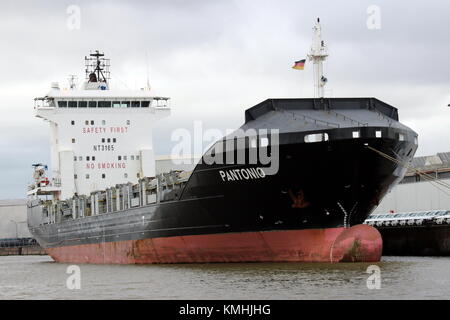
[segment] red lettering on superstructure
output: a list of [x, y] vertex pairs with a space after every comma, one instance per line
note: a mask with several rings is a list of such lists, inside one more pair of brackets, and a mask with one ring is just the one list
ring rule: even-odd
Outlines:
[[93, 134], [93, 133], [97, 134], [106, 133], [107, 129], [103, 127], [83, 127], [82, 129], [82, 133], [85, 134]]
[[110, 133], [123, 133], [121, 134], [127, 133], [128, 129], [128, 127], [110, 127]]
[[[107, 133], [108, 129], [105, 127], [83, 127], [81, 132], [84, 134], [100, 134]], [[118, 134], [116, 133], [124, 134], [128, 132], [128, 127], [126, 126], [122, 127], [109, 127], [109, 132]]]
[[[125, 169], [126, 167], [126, 163], [122, 162], [123, 163], [107, 162], [100, 162], [102, 163], [97, 163], [97, 169]], [[94, 169], [95, 167], [96, 166], [92, 163], [93, 164], [87, 164], [86, 167], [88, 169]]]

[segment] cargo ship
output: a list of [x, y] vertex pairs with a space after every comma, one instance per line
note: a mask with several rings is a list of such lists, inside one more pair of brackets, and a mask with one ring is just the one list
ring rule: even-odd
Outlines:
[[390, 188], [400, 181], [405, 173], [404, 163], [412, 159], [417, 148], [417, 133], [399, 122], [397, 109], [375, 98], [325, 98], [323, 92], [327, 80], [323, 75], [322, 63], [328, 55], [318, 20], [314, 28], [314, 41], [308, 56], [314, 67], [315, 98], [283, 99], [268, 99], [246, 110], [244, 124], [234, 132], [220, 139], [209, 148], [191, 171], [173, 170], [157, 174], [152, 139], [153, 123], [170, 115], [169, 97], [153, 96], [149, 90], [119, 91], [109, 88], [109, 61], [98, 50], [86, 58], [86, 81], [80, 90], [72, 83], [66, 91], [55, 82], [47, 96], [34, 99], [36, 116], [49, 122], [51, 129], [51, 178], [46, 164], [34, 164], [34, 182], [28, 189], [28, 223], [30, 232], [51, 257], [57, 262], [126, 264], [232, 262], [342, 262], [379, 261], [382, 250], [381, 236], [376, 229], [363, 223]]

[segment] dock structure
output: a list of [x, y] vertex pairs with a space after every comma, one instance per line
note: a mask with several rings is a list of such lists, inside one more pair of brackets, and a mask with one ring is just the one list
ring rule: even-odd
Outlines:
[[45, 250], [37, 243], [35, 239], [31, 238], [18, 238], [16, 239], [0, 239], [0, 256], [17, 255], [46, 255]]
[[383, 238], [383, 255], [388, 256], [450, 256], [450, 210], [434, 210], [430, 211], [422, 211], [403, 213], [371, 214], [365, 223], [378, 229]]
[[383, 200], [379, 206], [368, 218], [365, 223], [378, 229], [383, 239], [383, 255], [420, 256], [450, 256], [450, 152], [443, 152], [435, 155], [418, 157], [413, 159], [404, 178]]
[[46, 253], [37, 243], [36, 240], [32, 238], [27, 225], [27, 204], [26, 199], [10, 199], [8, 200], [0, 200], [0, 256], [11, 255], [41, 255]]

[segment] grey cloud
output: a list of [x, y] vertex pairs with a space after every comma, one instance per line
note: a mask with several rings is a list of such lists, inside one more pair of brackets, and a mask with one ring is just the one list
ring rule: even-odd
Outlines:
[[[312, 73], [308, 63], [304, 72], [294, 71], [290, 68], [294, 60], [306, 57], [312, 36], [312, 26], [317, 16], [321, 17], [324, 35], [330, 49], [330, 56], [325, 70], [333, 96], [375, 96], [399, 108], [402, 120], [420, 129], [419, 134], [425, 136], [418, 153], [434, 153], [448, 150], [448, 144], [443, 140], [429, 138], [436, 135], [448, 135], [448, 128], [433, 117], [450, 120], [450, 109], [444, 106], [450, 102], [448, 73], [450, 74], [448, 31], [450, 27], [450, 3], [435, 0], [425, 1], [354, 0], [342, 1], [259, 1], [255, 0], [187, 1], [52, 1], [1, 1], [0, 6], [0, 37], [2, 44], [0, 55], [0, 92], [6, 101], [1, 108], [8, 115], [0, 119], [0, 126], [8, 129], [0, 130], [1, 163], [5, 180], [14, 181], [14, 185], [0, 183], [0, 197], [21, 197], [29, 175], [29, 165], [36, 161], [48, 161], [48, 131], [40, 119], [32, 119], [32, 98], [46, 93], [51, 81], [65, 82], [68, 74], [77, 74], [82, 81], [84, 76], [83, 58], [90, 50], [101, 49], [111, 58], [113, 82], [119, 84], [126, 82], [131, 87], [144, 85], [146, 75], [146, 52], [149, 58], [150, 78], [155, 94], [172, 96], [173, 115], [155, 128], [156, 152], [166, 155], [171, 149], [170, 132], [178, 127], [191, 128], [193, 120], [204, 120], [204, 127], [216, 127], [222, 130], [239, 126], [243, 121], [243, 110], [266, 98], [309, 96], [312, 92]], [[75, 3], [81, 8], [81, 29], [71, 31], [66, 28], [67, 7]], [[381, 30], [367, 30], [367, 6], [377, 4], [381, 10]]]

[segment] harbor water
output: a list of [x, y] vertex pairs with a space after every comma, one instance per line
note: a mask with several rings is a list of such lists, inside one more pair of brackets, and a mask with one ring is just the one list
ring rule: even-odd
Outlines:
[[[0, 260], [0, 299], [192, 299], [376, 299], [447, 299], [450, 295], [450, 257], [383, 257], [381, 262], [375, 264], [361, 263], [324, 264], [320, 263], [264, 263], [242, 264], [185, 264], [163, 265], [79, 265], [74, 267], [68, 264], [55, 263], [49, 256], [2, 256]], [[76, 272], [79, 282], [70, 281]], [[379, 276], [379, 281], [370, 281], [374, 275]], [[379, 273], [369, 272], [378, 267]], [[72, 286], [77, 282], [80, 288]]]

